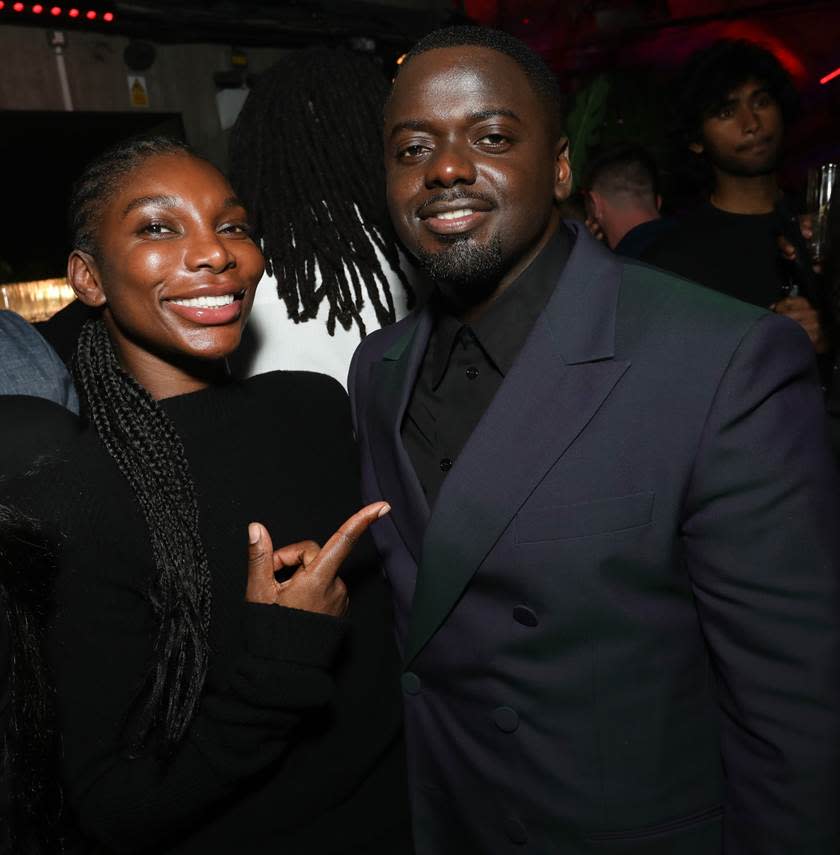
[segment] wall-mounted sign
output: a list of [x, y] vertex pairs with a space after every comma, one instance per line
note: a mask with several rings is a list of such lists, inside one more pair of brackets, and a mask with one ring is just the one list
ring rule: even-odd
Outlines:
[[144, 76], [128, 75], [127, 79], [128, 83], [130, 103], [133, 108], [149, 108], [149, 97]]

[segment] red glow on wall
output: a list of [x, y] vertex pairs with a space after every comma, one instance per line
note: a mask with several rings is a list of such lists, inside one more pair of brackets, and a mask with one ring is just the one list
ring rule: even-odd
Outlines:
[[73, 18], [77, 18], [80, 14], [79, 10], [75, 8], [71, 8], [68, 13], [69, 17]]
[[820, 84], [825, 84], [834, 79], [840, 76], [840, 66], [838, 68], [826, 75], [820, 79]]
[[61, 13], [61, 8], [57, 6], [53, 6], [50, 11], [51, 15], [55, 16], [59, 16]]
[[88, 10], [86, 14], [86, 18], [89, 20], [95, 20], [97, 16], [97, 15], [96, 11], [92, 10]]
[[24, 4], [20, 2], [15, 2], [17, 3], [14, 3], [12, 8], [16, 12], [22, 12], [24, 9]]
[[105, 12], [103, 15], [103, 20], [106, 22], [112, 22], [114, 19], [114, 14], [110, 12]]
[[40, 4], [34, 4], [31, 11], [35, 14], [41, 14], [43, 11], [43, 6]]

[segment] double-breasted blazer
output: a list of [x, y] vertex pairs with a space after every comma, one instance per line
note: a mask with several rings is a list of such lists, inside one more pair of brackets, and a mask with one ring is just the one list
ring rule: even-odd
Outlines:
[[348, 382], [361, 454], [364, 499], [388, 499], [393, 510], [373, 531], [392, 589], [404, 669], [402, 674], [416, 840], [419, 855], [516, 852], [710, 855], [837, 852], [840, 749], [840, 603], [838, 599], [838, 486], [828, 446], [811, 345], [795, 323], [607, 252], [581, 228], [570, 224], [575, 244], [549, 302], [453, 467], [431, 512], [401, 439], [401, 425], [432, 330], [434, 317], [425, 309], [366, 338], [354, 357]]

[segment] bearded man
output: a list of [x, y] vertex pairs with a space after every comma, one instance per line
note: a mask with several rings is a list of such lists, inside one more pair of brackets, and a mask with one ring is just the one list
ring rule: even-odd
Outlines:
[[624, 855], [778, 855], [837, 852], [840, 781], [840, 623], [838, 488], [824, 430], [810, 344], [794, 322], [611, 254], [579, 224], [561, 222], [558, 205], [570, 192], [571, 175], [554, 77], [537, 56], [514, 38], [487, 29], [452, 28], [427, 35], [403, 61], [385, 109], [384, 140], [389, 211], [402, 242], [437, 284], [431, 304], [365, 339], [355, 354], [348, 383], [360, 447], [364, 500], [388, 499], [393, 511], [373, 532], [392, 589], [400, 648], [415, 840], [418, 855], [620, 852]]

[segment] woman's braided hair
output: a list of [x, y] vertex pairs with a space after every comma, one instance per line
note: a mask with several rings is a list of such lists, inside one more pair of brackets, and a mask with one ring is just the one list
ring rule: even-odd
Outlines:
[[56, 851], [61, 795], [58, 779], [54, 694], [43, 649], [45, 629], [51, 614], [55, 564], [45, 538], [35, 522], [8, 506], [0, 505], [0, 620], [6, 624], [0, 631], [9, 637], [9, 718], [5, 734], [0, 731], [0, 779], [10, 795], [9, 814], [0, 818], [0, 851], [25, 855], [41, 855]]
[[[211, 588], [208, 562], [199, 531], [197, 499], [183, 444], [167, 414], [145, 389], [121, 367], [102, 318], [87, 321], [79, 337], [73, 368], [84, 417], [93, 425], [103, 445], [132, 488], [144, 518], [155, 564], [155, 575], [149, 582], [148, 595], [156, 623], [152, 660], [140, 696], [142, 704], [132, 747], [142, 749], [152, 731], [156, 731], [164, 754], [172, 750], [185, 733], [199, 701], [208, 667]], [[150, 157], [166, 154], [193, 154], [183, 143], [162, 138], [124, 142], [106, 152], [87, 168], [77, 184], [70, 204], [73, 247], [97, 255], [96, 231], [100, 215], [117, 182]]]
[[413, 295], [400, 267], [398, 246], [386, 207], [381, 134], [383, 106], [389, 85], [375, 59], [341, 48], [315, 47], [292, 52], [261, 75], [250, 93], [232, 131], [230, 147], [232, 184], [253, 218], [256, 239], [262, 242], [267, 272], [276, 277], [278, 296], [285, 302], [290, 318], [297, 322], [315, 318], [324, 299], [329, 303], [327, 330], [334, 335], [336, 320], [346, 330], [355, 322], [362, 337], [367, 333], [360, 312], [366, 297], [373, 306], [380, 326], [395, 322], [395, 312], [389, 281], [377, 255], [377, 249], [399, 276], [411, 299]]

